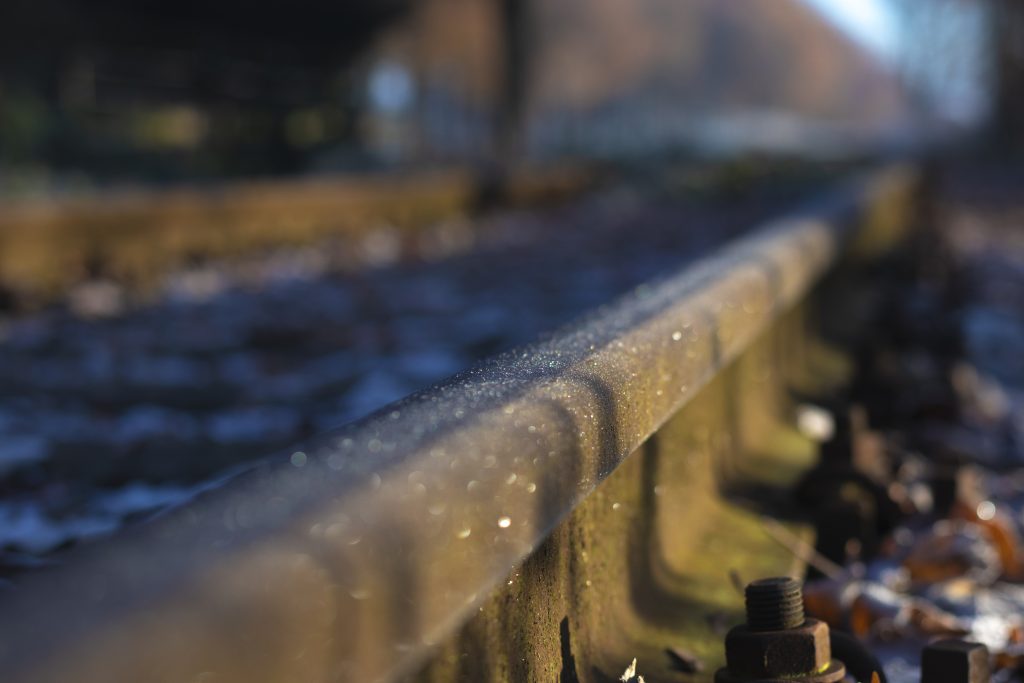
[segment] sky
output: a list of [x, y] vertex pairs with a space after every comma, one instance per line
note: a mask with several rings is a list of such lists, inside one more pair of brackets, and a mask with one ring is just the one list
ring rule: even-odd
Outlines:
[[884, 59], [891, 59], [895, 56], [897, 45], [897, 26], [890, 0], [802, 0], [807, 4], [815, 8], [854, 39]]
[[[909, 50], [912, 46], [904, 44], [901, 65], [902, 75], [915, 89], [928, 97], [933, 111], [946, 120], [967, 124], [977, 123], [985, 117], [989, 105], [988, 56], [985, 46], [988, 26], [983, 3], [946, 4], [942, 20], [928, 27], [933, 32], [924, 43], [918, 35], [917, 51]], [[895, 0], [803, 0], [858, 42], [890, 64], [895, 66], [900, 57], [900, 29], [894, 8]]]

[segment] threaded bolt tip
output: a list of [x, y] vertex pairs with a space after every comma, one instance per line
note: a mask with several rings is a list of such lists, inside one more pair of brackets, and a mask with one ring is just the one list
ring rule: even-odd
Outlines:
[[754, 631], [772, 631], [796, 628], [804, 624], [805, 618], [801, 583], [791, 577], [773, 577], [752, 582], [745, 588], [747, 627]]

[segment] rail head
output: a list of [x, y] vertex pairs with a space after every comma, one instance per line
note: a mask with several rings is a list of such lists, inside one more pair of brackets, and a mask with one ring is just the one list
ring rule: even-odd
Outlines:
[[857, 234], [877, 229], [880, 205], [900, 206], [913, 191], [917, 173], [904, 166], [889, 168], [845, 185], [802, 213], [770, 224], [671, 277], [641, 288], [540, 345], [507, 353], [292, 452], [280, 462], [253, 470], [172, 513], [77, 554], [68, 565], [34, 576], [0, 601], [0, 667], [6, 681], [388, 681], [414, 670], [595, 486], [752, 342], [779, 315], [801, 299]]

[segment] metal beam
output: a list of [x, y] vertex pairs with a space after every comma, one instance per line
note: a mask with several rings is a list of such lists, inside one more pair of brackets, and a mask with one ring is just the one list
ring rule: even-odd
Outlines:
[[162, 519], [80, 553], [68, 566], [34, 576], [0, 601], [0, 669], [8, 682], [211, 681], [244, 682], [392, 680], [415, 671], [599, 484], [809, 291], [854, 240], [874, 235], [874, 244], [899, 229], [916, 176], [909, 168], [892, 168], [848, 184], [798, 215], [771, 224], [664, 281], [646, 286], [542, 344], [506, 354], [283, 456], [280, 462], [247, 474]]

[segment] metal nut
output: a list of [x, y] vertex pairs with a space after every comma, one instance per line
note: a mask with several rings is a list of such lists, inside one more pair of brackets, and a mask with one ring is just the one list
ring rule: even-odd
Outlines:
[[733, 628], [727, 635], [725, 645], [727, 666], [717, 670], [714, 683], [838, 683], [847, 673], [842, 662], [832, 660], [829, 629], [825, 622], [805, 618], [801, 585], [792, 577], [771, 577], [752, 582], [745, 590], [747, 624]]
[[989, 652], [985, 645], [957, 640], [942, 640], [931, 644], [923, 650], [921, 665], [921, 683], [988, 683], [990, 676], [990, 667]]
[[795, 628], [776, 631], [754, 631], [745, 625], [735, 627], [726, 635], [725, 648], [727, 667], [734, 677], [758, 679], [778, 677], [790, 677], [820, 672], [828, 666], [831, 660], [831, 652], [828, 626], [823, 622], [808, 618], [803, 625]]

